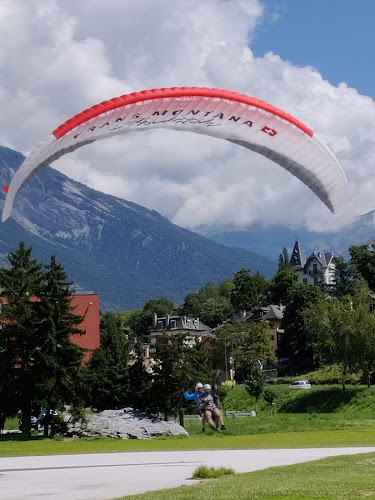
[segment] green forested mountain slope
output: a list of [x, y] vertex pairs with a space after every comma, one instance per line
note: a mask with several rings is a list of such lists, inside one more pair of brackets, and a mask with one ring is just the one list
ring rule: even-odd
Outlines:
[[[11, 218], [0, 224], [0, 264], [5, 264], [7, 254], [16, 248], [21, 240], [33, 247], [33, 257], [47, 263], [53, 251], [67, 271], [76, 289], [93, 291], [100, 295], [100, 304], [102, 309], [124, 310], [142, 307], [149, 298], [166, 296], [179, 304], [188, 292], [197, 291], [208, 281], [217, 283], [245, 266], [253, 272], [258, 271], [269, 279], [276, 270], [276, 261], [239, 248], [229, 248], [197, 234], [174, 225], [158, 213], [128, 201], [96, 191], [70, 179], [52, 168], [45, 168], [20, 193], [16, 200]], [[4, 186], [10, 183], [13, 173], [24, 159], [20, 153], [0, 146], [0, 175]], [[5, 195], [1, 195], [0, 206], [2, 211]]]

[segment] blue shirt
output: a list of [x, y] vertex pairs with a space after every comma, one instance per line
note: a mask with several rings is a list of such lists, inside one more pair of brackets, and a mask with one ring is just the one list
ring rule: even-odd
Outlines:
[[196, 391], [193, 393], [189, 393], [188, 391], [184, 391], [184, 395], [187, 400], [194, 400], [197, 404], [198, 402], [200, 397], [203, 392], [204, 391], [198, 392], [200, 391]]

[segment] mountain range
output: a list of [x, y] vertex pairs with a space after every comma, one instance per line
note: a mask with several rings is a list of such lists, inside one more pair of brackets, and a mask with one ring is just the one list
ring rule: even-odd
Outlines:
[[264, 226], [260, 224], [255, 224], [245, 230], [226, 230], [211, 228], [200, 229], [200, 234], [210, 238], [217, 242], [228, 246], [241, 248], [258, 253], [275, 261], [285, 246], [289, 250], [290, 255], [294, 245], [295, 241], [299, 241], [306, 258], [315, 250], [324, 252], [331, 251], [336, 255], [342, 255], [346, 258], [350, 257], [348, 250], [350, 246], [368, 243], [375, 241], [375, 210], [361, 216], [357, 217], [353, 224], [335, 232], [316, 232], [305, 229], [295, 229], [285, 226]]
[[[32, 247], [32, 257], [41, 262], [48, 263], [53, 252], [64, 266], [74, 289], [78, 291], [92, 291], [99, 294], [101, 308], [107, 310], [127, 310], [141, 308], [148, 299], [166, 296], [178, 304], [182, 302], [187, 293], [197, 291], [208, 282], [218, 283], [244, 267], [270, 278], [276, 272], [276, 260], [239, 248], [231, 248], [175, 225], [155, 211], [125, 200], [96, 191], [67, 177], [54, 169], [46, 167], [18, 194], [10, 219], [0, 225], [0, 266], [8, 265], [8, 253], [17, 249], [21, 240]], [[0, 145], [0, 174], [4, 187], [8, 184], [24, 158], [20, 153]], [[5, 200], [4, 194], [0, 204], [1, 211]]]
[[[306, 257], [314, 250], [329, 251], [349, 257], [348, 248], [352, 245], [359, 245], [375, 239], [375, 210], [361, 216], [351, 226], [336, 232], [314, 232], [303, 229], [295, 230], [287, 226], [266, 226], [255, 224], [245, 230], [225, 230], [214, 228], [203, 228], [198, 234], [175, 225], [157, 212], [128, 201], [94, 190], [67, 177], [47, 166], [17, 196], [10, 219], [0, 225], [0, 265], [8, 265], [7, 253], [17, 249], [21, 240], [33, 248], [32, 256], [41, 262], [48, 263], [52, 252], [64, 266], [76, 291], [92, 291], [99, 294], [101, 308], [107, 310], [127, 310], [141, 308], [148, 299], [165, 296], [180, 305], [187, 293], [197, 291], [208, 282], [218, 283], [244, 267], [259, 272], [269, 279], [276, 271], [278, 257], [283, 247], [292, 250], [295, 240], [299, 241]], [[25, 158], [19, 152], [0, 146], [0, 175], [5, 187]], [[3, 206], [5, 197], [0, 195], [0, 211]]]

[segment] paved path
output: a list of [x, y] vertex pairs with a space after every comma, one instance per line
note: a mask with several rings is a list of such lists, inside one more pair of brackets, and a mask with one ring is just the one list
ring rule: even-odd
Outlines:
[[5, 500], [51, 499], [56, 500], [105, 500], [131, 494], [184, 485], [190, 485], [197, 482], [189, 479], [196, 468], [200, 465], [232, 467], [236, 472], [249, 472], [273, 466], [286, 465], [309, 461], [331, 456], [375, 452], [375, 447], [348, 447], [342, 448], [246, 450], [149, 452], [111, 453], [96, 454], [0, 458], [0, 499]]

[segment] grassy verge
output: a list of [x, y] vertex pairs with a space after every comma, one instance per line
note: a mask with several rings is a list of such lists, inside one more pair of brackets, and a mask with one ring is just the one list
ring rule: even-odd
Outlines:
[[18, 429], [18, 417], [12, 417], [14, 418], [10, 418], [6, 419], [4, 429], [9, 430]]
[[240, 498], [250, 498], [254, 500], [286, 499], [291, 500], [306, 500], [317, 499], [331, 500], [336, 499], [355, 500], [375, 497], [375, 453], [347, 456], [333, 457], [291, 466], [276, 467], [250, 473], [233, 475], [211, 480], [206, 480], [196, 485], [165, 490], [139, 495], [127, 496], [120, 499], [145, 500], [194, 500], [198, 498], [213, 498], [223, 500], [236, 500]]
[[[374, 413], [364, 412], [359, 412], [352, 413], [348, 412], [344, 413], [320, 414], [280, 413], [271, 416], [268, 412], [259, 413], [257, 417], [241, 418], [226, 418], [225, 423], [229, 430], [224, 434], [229, 435], [254, 435], [285, 432], [297, 432], [328, 430], [368, 430], [375, 429]], [[202, 435], [200, 423], [189, 421], [185, 426], [190, 436]]]
[[[267, 390], [274, 394], [274, 399], [278, 412], [283, 413], [307, 413], [309, 408], [314, 408], [317, 413], [332, 413], [363, 412], [373, 413], [375, 408], [375, 385], [369, 389], [364, 386], [348, 386], [344, 392], [339, 385], [312, 386], [312, 390], [295, 390], [289, 388], [288, 385], [277, 385], [268, 387]], [[227, 387], [222, 389], [225, 393], [222, 397], [226, 410], [238, 410], [245, 409], [248, 411], [255, 410], [256, 403], [254, 398], [249, 395], [244, 386], [240, 385], [232, 389]], [[271, 406], [262, 396], [258, 402], [258, 409], [262, 412], [270, 412]]]
[[235, 473], [233, 469], [231, 468], [219, 467], [219, 468], [203, 466], [198, 467], [193, 473], [192, 476], [193, 479], [208, 479], [221, 477], [226, 475], [230, 475]]
[[170, 438], [147, 440], [124, 440], [104, 438], [80, 439], [58, 441], [36, 437], [27, 439], [19, 435], [3, 435], [0, 439], [0, 456], [19, 456], [96, 453], [122, 452], [196, 450], [245, 449], [296, 448], [325, 447], [360, 446], [375, 446], [375, 428], [371, 430], [322, 430], [318, 431], [252, 435], [241, 435], [233, 436], [215, 433], [211, 435], [179, 438]]
[[[310, 391], [296, 391], [283, 386], [271, 387], [274, 392], [277, 410], [276, 414], [270, 404], [264, 401], [259, 403], [259, 414], [254, 418], [224, 419], [229, 430], [217, 435], [207, 428], [206, 433], [202, 435], [200, 422], [195, 421], [185, 422], [189, 436], [155, 438], [149, 441], [137, 440], [124, 440], [103, 438], [46, 440], [38, 436], [26, 438], [21, 435], [0, 435], [0, 456], [46, 455], [59, 454], [180, 450], [209, 449], [242, 449], [316, 447], [341, 446], [375, 446], [375, 388], [368, 389], [360, 386], [350, 387], [345, 391], [333, 386], [314, 388]], [[226, 409], [254, 409], [254, 401], [243, 386], [226, 389], [225, 404]], [[7, 421], [6, 428], [17, 428], [17, 420]], [[311, 409], [317, 413], [308, 413]], [[290, 407], [296, 411], [291, 413]]]

